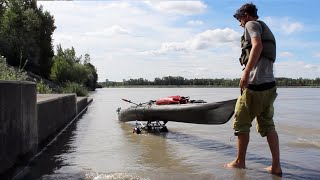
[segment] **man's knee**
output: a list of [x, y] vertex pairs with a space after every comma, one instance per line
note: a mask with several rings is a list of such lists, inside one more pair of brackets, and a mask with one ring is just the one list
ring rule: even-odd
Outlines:
[[267, 128], [264, 128], [258, 129], [259, 134], [260, 132], [261, 137], [265, 137], [270, 133], [275, 131], [275, 126], [271, 126]]

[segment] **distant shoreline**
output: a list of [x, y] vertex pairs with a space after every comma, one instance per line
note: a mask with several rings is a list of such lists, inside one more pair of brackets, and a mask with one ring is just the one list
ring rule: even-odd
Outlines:
[[[232, 86], [212, 86], [194, 85], [133, 85], [129, 86], [106, 86], [101, 88], [238, 88], [240, 87]], [[277, 88], [320, 88], [320, 86], [277, 86]]]
[[[161, 78], [156, 78], [152, 81], [142, 78], [125, 80], [124, 78], [122, 82], [110, 81], [107, 78], [105, 82], [98, 82], [99, 86], [104, 87], [119, 87], [128, 88], [133, 87], [150, 88], [148, 87], [155, 88], [164, 88], [162, 87], [168, 88], [172, 87], [179, 88], [185, 88], [183, 87], [190, 88], [235, 88], [239, 87], [240, 78], [234, 79], [227, 79], [221, 78], [209, 79], [199, 78], [189, 79], [179, 76], [166, 76]], [[301, 79], [303, 78], [296, 79], [281, 77], [275, 78], [275, 80], [277, 87], [302, 88], [310, 88], [308, 87], [316, 88], [320, 88], [320, 78], [312, 79]]]

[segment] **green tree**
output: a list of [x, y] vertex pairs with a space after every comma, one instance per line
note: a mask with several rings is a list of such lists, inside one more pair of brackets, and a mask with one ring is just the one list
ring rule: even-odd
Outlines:
[[71, 64], [74, 63], [80, 63], [81, 59], [81, 56], [79, 57], [76, 56], [76, 53], [74, 47], [71, 47], [71, 49], [67, 48], [68, 49], [63, 49], [60, 43], [59, 45], [58, 43], [57, 48], [57, 56], [61, 57], [67, 61], [67, 62]]
[[4, 12], [6, 8], [7, 1], [5, 0], [0, 0], [0, 23]]
[[85, 66], [79, 63], [74, 63], [72, 64], [71, 73], [71, 77], [70, 81], [73, 82], [75, 82], [79, 84], [85, 84], [85, 83], [89, 77], [90, 73], [91, 75], [91, 70]]
[[71, 78], [72, 80], [72, 76], [70, 70], [72, 68], [72, 64], [69, 64], [64, 58], [60, 56], [56, 56], [52, 59], [54, 59], [54, 61], [53, 65], [51, 69], [51, 74], [50, 76], [53, 81], [57, 83], [61, 84], [65, 82], [70, 81]]
[[97, 83], [98, 75], [95, 67], [90, 63], [89, 63], [91, 58], [89, 54], [85, 54], [85, 59], [83, 60], [84, 64], [81, 64], [82, 60], [82, 56], [78, 57], [77, 58], [75, 50], [73, 47], [65, 49], [64, 50], [60, 44], [57, 47], [57, 55], [53, 58], [54, 60], [53, 65], [51, 71], [51, 79], [60, 84], [64, 84], [67, 82], [76, 83], [84, 85], [90, 90], [95, 90]]
[[43, 12], [42, 7], [38, 8], [36, 0], [10, 0], [6, 1], [2, 0], [0, 4], [0, 14], [2, 14], [0, 24], [0, 53], [6, 57], [8, 64], [17, 67], [26, 64], [25, 68], [28, 70], [45, 77], [49, 76], [52, 63], [53, 52], [53, 48], [51, 44], [52, 39], [51, 36], [55, 28], [53, 17], [47, 12]]
[[53, 33], [56, 28], [54, 24], [54, 20], [53, 16], [51, 16], [49, 12], [43, 12], [43, 9], [41, 5], [36, 11], [39, 17], [41, 22], [40, 26], [41, 26], [39, 34], [39, 38], [38, 45], [40, 48], [39, 61], [40, 71], [40, 75], [44, 77], [44, 78], [48, 78], [49, 77], [51, 68], [53, 64], [53, 59], [54, 53], [52, 43], [52, 35]]
[[91, 60], [90, 55], [89, 54], [85, 54], [84, 58], [84, 62], [82, 63], [86, 64], [89, 64]]
[[[98, 76], [96, 68], [90, 63], [85, 63], [87, 64], [83, 64], [89, 69], [90, 73], [90, 75], [89, 73], [87, 79], [85, 83], [86, 87], [88, 87], [88, 89], [94, 91], [97, 86]], [[85, 62], [89, 62], [87, 61], [85, 60]]]
[[4, 13], [1, 25], [1, 32], [2, 40], [4, 40], [4, 46], [1, 47], [1, 52], [7, 59], [8, 64], [15, 66], [18, 66], [25, 63], [28, 59], [30, 64], [34, 61], [37, 62], [39, 55], [39, 51], [36, 45], [35, 31], [40, 28], [40, 22], [35, 12], [31, 9], [25, 8], [24, 5], [25, 5], [24, 1], [16, 1], [12, 0], [8, 2], [7, 7]]

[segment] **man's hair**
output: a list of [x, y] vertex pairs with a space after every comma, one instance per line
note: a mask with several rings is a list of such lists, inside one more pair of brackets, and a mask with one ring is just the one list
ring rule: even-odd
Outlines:
[[254, 17], [259, 18], [259, 16], [257, 14], [258, 9], [256, 7], [253, 3], [248, 3], [244, 4], [241, 8], [237, 10], [235, 14], [233, 16], [237, 19], [239, 20], [240, 18], [245, 16], [247, 14]]

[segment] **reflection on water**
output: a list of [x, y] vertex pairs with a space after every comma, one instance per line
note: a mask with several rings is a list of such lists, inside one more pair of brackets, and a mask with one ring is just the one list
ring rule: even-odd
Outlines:
[[315, 140], [311, 140], [300, 138], [299, 139], [298, 137], [297, 142], [289, 142], [288, 145], [293, 147], [293, 148], [297, 147], [302, 148], [310, 148], [319, 149], [320, 151], [320, 143]]
[[[134, 125], [129, 123], [118, 123], [116, 109], [120, 107], [127, 107], [132, 106], [119, 98], [126, 98], [138, 103], [172, 95], [190, 96], [191, 99], [202, 99], [209, 102], [236, 98], [239, 92], [237, 88], [220, 88], [216, 89], [210, 88], [149, 88], [141, 89], [137, 88], [127, 89], [99, 89], [91, 95], [94, 99], [86, 114], [82, 118], [75, 122], [52, 144], [34, 161], [30, 163], [20, 179], [83, 179], [87, 180], [100, 179], [281, 179], [266, 173], [263, 169], [271, 164], [271, 157], [267, 143], [252, 127], [251, 140], [248, 148], [247, 161], [247, 169], [227, 169], [222, 166], [235, 158], [237, 149], [236, 140], [232, 141], [232, 121], [222, 125], [199, 125], [182, 123], [168, 122], [169, 133], [149, 133], [137, 135], [132, 133]], [[320, 139], [318, 110], [320, 99], [320, 89], [278, 89], [279, 96], [275, 103], [275, 123], [279, 134], [282, 164], [284, 175], [282, 179], [317, 179], [320, 177], [319, 166], [320, 156], [319, 145]]]

